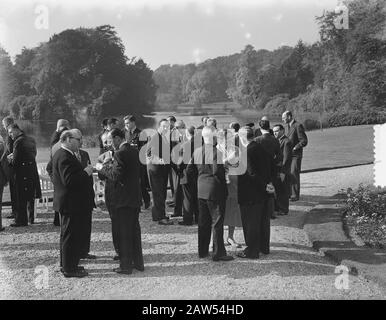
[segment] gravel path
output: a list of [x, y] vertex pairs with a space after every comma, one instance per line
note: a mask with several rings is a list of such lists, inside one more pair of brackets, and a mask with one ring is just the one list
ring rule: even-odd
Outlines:
[[[7, 227], [9, 221], [3, 220], [7, 231], [0, 233], [0, 299], [7, 299], [363, 299], [386, 298], [386, 293], [375, 284], [359, 277], [349, 275], [349, 290], [339, 290], [335, 288], [335, 265], [329, 260], [313, 250], [306, 234], [302, 228], [306, 212], [321, 199], [320, 195], [331, 195], [341, 188], [356, 185], [362, 181], [371, 181], [371, 167], [360, 167], [315, 173], [302, 175], [304, 197], [291, 208], [290, 215], [272, 221], [271, 230], [272, 253], [255, 261], [238, 259], [231, 262], [214, 262], [209, 259], [199, 259], [197, 255], [197, 226], [160, 226], [151, 221], [151, 213], [147, 211], [142, 212], [140, 218], [145, 266], [145, 273], [134, 270], [131, 276], [114, 274], [111, 269], [118, 264], [111, 259], [114, 254], [111, 239], [111, 225], [107, 212], [95, 212], [93, 218], [93, 227], [91, 251], [98, 256], [98, 260], [87, 260], [82, 263], [91, 275], [82, 279], [66, 279], [60, 274], [58, 264], [58, 249], [59, 229], [52, 225], [52, 214], [38, 213], [35, 225], [24, 228], [11, 229]], [[243, 243], [242, 229], [237, 229], [235, 233], [236, 240]], [[237, 250], [227, 247], [228, 252], [234, 255]], [[44, 278], [45, 271], [49, 277]]]

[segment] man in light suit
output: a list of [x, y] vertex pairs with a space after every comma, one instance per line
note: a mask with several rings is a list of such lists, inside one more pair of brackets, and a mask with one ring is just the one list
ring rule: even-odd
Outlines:
[[299, 123], [294, 119], [291, 111], [285, 111], [282, 115], [282, 120], [287, 127], [287, 135], [293, 147], [292, 151], [291, 172], [291, 192], [290, 201], [298, 201], [300, 196], [300, 179], [301, 165], [303, 154], [303, 149], [308, 143], [308, 139], [303, 126], [301, 123]]
[[76, 154], [79, 150], [81, 142], [81, 136], [76, 131], [68, 130], [62, 133], [60, 138], [61, 148], [54, 153], [53, 160], [53, 181], [55, 190], [54, 197], [54, 210], [59, 212], [61, 221], [61, 237], [60, 241], [61, 261], [62, 272], [65, 277], [83, 277], [88, 275], [84, 268], [78, 265], [82, 254], [82, 241], [83, 237], [85, 216], [92, 210], [95, 204], [94, 201], [92, 186], [90, 186], [90, 178], [93, 172], [93, 168], [90, 164], [84, 169]]
[[198, 253], [200, 258], [204, 258], [208, 256], [209, 247], [212, 231], [213, 229], [213, 252], [212, 261], [228, 261], [233, 260], [232, 256], [227, 255], [224, 244], [223, 235], [223, 225], [225, 213], [225, 206], [227, 194], [227, 189], [225, 177], [225, 171], [222, 154], [216, 147], [216, 129], [212, 126], [206, 127], [202, 130], [202, 136], [204, 140], [204, 145], [196, 149], [190, 162], [187, 168], [187, 175], [198, 175], [198, 194], [199, 208], [198, 231]]
[[104, 164], [97, 164], [97, 169], [103, 175], [113, 182], [113, 214], [116, 218], [118, 222], [118, 243], [120, 264], [119, 268], [114, 269], [115, 272], [123, 274], [131, 274], [133, 267], [140, 271], [144, 271], [144, 266], [141, 242], [141, 232], [139, 222], [139, 215], [141, 203], [140, 178], [140, 168], [139, 153], [137, 149], [129, 145], [125, 139], [125, 133], [121, 129], [115, 128], [108, 133], [108, 144], [113, 146], [114, 152], [112, 165]]

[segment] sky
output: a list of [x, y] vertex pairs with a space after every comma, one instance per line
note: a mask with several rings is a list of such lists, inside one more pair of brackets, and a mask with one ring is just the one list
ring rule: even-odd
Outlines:
[[38, 1], [28, 0], [0, 0], [0, 45], [14, 58], [25, 47], [29, 48], [37, 46], [41, 42], [48, 41], [51, 36], [69, 28], [92, 27], [107, 24], [114, 26], [125, 47], [127, 57], [141, 58], [154, 70], [163, 64], [176, 64], [199, 63], [207, 59], [238, 53], [249, 43], [256, 49], [265, 49], [272, 50], [284, 45], [294, 46], [300, 38], [307, 43], [313, 43], [319, 39], [318, 26], [314, 17], [322, 15], [324, 10], [334, 10], [339, 0], [102, 0], [42, 0]]

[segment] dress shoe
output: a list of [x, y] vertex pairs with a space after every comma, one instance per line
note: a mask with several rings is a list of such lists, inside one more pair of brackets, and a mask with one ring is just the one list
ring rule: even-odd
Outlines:
[[158, 220], [158, 224], [163, 225], [173, 225], [173, 222], [168, 220], [169, 219], [163, 219], [159, 221]]
[[116, 261], [120, 260], [119, 255], [115, 255], [113, 258], [114, 261]]
[[278, 218], [274, 215], [271, 215], [270, 219], [275, 220], [273, 219], [277, 219]]
[[77, 271], [69, 272], [63, 271], [63, 275], [67, 278], [73, 277], [80, 278], [84, 277], [88, 275], [89, 274], [85, 271], [75, 270]]
[[[77, 266], [76, 268], [76, 272], [77, 271], [83, 272], [81, 271], [85, 272], [85, 268], [82, 266]], [[64, 271], [63, 266], [62, 268], [61, 266], [60, 270], [63, 274]]]
[[297, 197], [290, 197], [290, 201], [293, 202], [297, 201], [300, 199]]
[[121, 269], [120, 267], [118, 268], [114, 268], [113, 271], [120, 274], [128, 274], [126, 275], [132, 274], [132, 269]]
[[192, 223], [188, 223], [183, 221], [179, 221], [178, 224], [181, 225], [187, 226], [191, 226], [194, 224]]
[[143, 272], [144, 270], [144, 265], [139, 265], [133, 264], [133, 266], [132, 267], [139, 271]]
[[213, 261], [230, 261], [234, 260], [233, 256], [227, 255], [223, 255], [225, 256], [217, 257], [213, 257]]
[[24, 227], [29, 225], [27, 224], [23, 224], [13, 223], [9, 225], [12, 227]]
[[259, 258], [258, 254], [257, 256], [251, 256], [246, 253], [243, 251], [241, 252], [239, 252], [235, 255], [238, 255], [236, 256], [240, 258], [253, 259], [257, 259]]
[[177, 217], [182, 217], [182, 214], [178, 214], [174, 213], [171, 215], [170, 216], [174, 218]]
[[239, 245], [234, 239], [228, 237], [227, 240], [227, 244], [237, 248], [241, 248], [242, 247], [240, 243]]
[[202, 254], [200, 255], [199, 253], [199, 258], [205, 258], [209, 256], [209, 255], [207, 252], [206, 254]]
[[84, 256], [83, 255], [81, 259], [94, 259], [98, 258], [94, 255], [88, 254]]

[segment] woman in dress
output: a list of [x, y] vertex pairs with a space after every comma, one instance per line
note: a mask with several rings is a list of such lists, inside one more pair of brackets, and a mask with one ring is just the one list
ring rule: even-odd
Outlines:
[[218, 134], [218, 148], [223, 154], [223, 159], [225, 166], [228, 195], [226, 205], [224, 221], [224, 225], [228, 226], [228, 236], [225, 244], [239, 248], [242, 246], [236, 242], [234, 238], [234, 232], [236, 227], [242, 227], [241, 217], [237, 195], [237, 181], [238, 177], [231, 172], [232, 167], [238, 167], [238, 139], [237, 132], [240, 126], [236, 123], [230, 123], [230, 130], [220, 130]]

